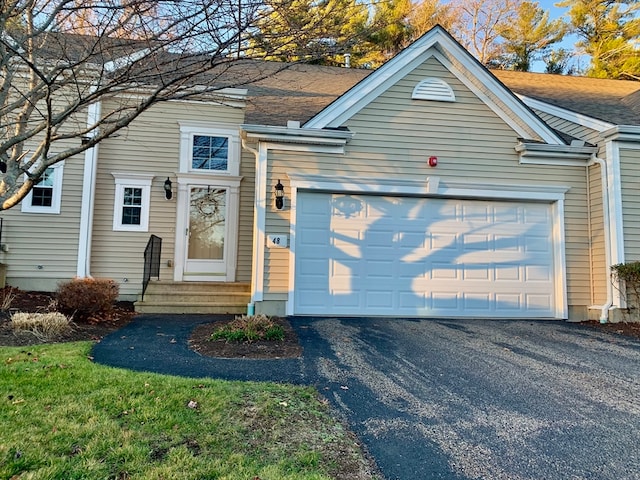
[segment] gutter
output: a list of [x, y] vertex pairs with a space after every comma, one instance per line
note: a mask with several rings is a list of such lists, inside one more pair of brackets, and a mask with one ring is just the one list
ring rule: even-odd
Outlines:
[[[259, 216], [258, 193], [259, 190], [258, 185], [254, 185], [254, 215], [253, 238], [252, 261], [251, 290], [251, 297], [250, 302], [247, 306], [247, 315], [253, 315], [255, 312], [255, 305], [258, 300], [256, 293], [258, 282], [258, 262], [260, 262], [258, 245], [263, 244], [262, 239], [259, 234], [258, 229]], [[244, 137], [241, 140], [242, 147], [252, 153], [255, 157], [255, 168], [256, 174], [259, 170], [260, 156], [260, 151], [249, 146]], [[255, 175], [255, 180], [258, 181], [258, 175]]]
[[[95, 201], [95, 190], [98, 156], [98, 143], [85, 151], [85, 158], [84, 163], [82, 197], [80, 217], [79, 236], [77, 267], [77, 277], [82, 278], [91, 278], [90, 267], [94, 211]], [[90, 127], [97, 123], [101, 114], [101, 102], [92, 103], [88, 108], [87, 119], [87, 126]], [[95, 136], [96, 132], [95, 130], [89, 133], [91, 136]]]
[[[610, 223], [609, 200], [609, 194], [607, 168], [606, 163], [604, 160], [593, 155], [587, 166], [598, 164], [601, 168], [602, 199], [603, 203], [603, 215], [606, 265], [605, 278], [609, 278], [609, 267], [611, 264], [611, 238]], [[607, 281], [607, 299], [604, 305], [595, 307], [601, 309], [600, 324], [608, 323], [609, 311], [613, 304], [613, 284]]]

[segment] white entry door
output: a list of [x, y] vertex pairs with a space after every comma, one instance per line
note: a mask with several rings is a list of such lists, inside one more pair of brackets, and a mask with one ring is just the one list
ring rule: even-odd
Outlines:
[[225, 280], [227, 275], [228, 235], [228, 188], [211, 186], [188, 185], [187, 225], [185, 230], [186, 240], [184, 244], [184, 265], [183, 280], [203, 280], [208, 281]]

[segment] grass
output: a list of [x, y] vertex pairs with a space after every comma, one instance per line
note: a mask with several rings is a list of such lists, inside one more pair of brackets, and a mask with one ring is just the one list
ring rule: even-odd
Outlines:
[[283, 327], [275, 322], [268, 316], [262, 314], [249, 316], [243, 315], [237, 317], [227, 324], [215, 330], [211, 335], [211, 339], [224, 339], [228, 341], [245, 342], [251, 343], [258, 340], [277, 341], [282, 341], [285, 337], [285, 332]]
[[353, 438], [330, 415], [327, 408], [312, 388], [275, 384], [193, 379], [127, 371], [94, 364], [89, 360], [91, 342], [76, 342], [32, 347], [0, 347], [0, 443], [0, 479], [185, 479], [264, 480], [370, 479], [367, 463]]

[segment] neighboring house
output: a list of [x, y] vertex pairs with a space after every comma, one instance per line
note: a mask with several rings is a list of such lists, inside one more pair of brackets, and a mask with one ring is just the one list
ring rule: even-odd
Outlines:
[[[640, 122], [640, 83], [486, 70], [438, 26], [375, 72], [306, 65], [293, 66], [240, 89], [227, 90], [225, 102], [169, 102], [154, 106], [119, 135], [106, 140], [80, 158], [55, 167], [20, 207], [2, 213], [8, 283], [25, 289], [54, 290], [58, 282], [77, 276], [109, 277], [119, 282], [123, 298], [136, 298], [141, 292], [144, 249], [151, 233], [163, 239], [159, 282], [176, 291], [183, 285], [247, 285], [249, 293], [229, 300], [228, 311], [252, 309], [271, 314], [421, 316], [587, 319], [614, 318], [625, 300], [609, 278], [610, 265], [640, 259], [640, 226], [634, 213], [639, 208]], [[144, 299], [139, 309], [169, 311], [170, 294], [163, 293], [165, 303]], [[181, 293], [184, 312], [201, 297]], [[282, 208], [276, 208], [275, 187], [283, 186]], [[246, 62], [245, 68], [275, 68], [268, 64]], [[165, 199], [165, 180], [171, 181], [172, 198]]]

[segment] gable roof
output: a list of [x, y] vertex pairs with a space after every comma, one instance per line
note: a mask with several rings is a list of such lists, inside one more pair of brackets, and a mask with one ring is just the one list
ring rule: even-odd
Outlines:
[[339, 127], [348, 119], [374, 100], [383, 92], [424, 63], [428, 58], [435, 58], [471, 91], [475, 94], [492, 110], [515, 130], [520, 137], [537, 139], [552, 144], [565, 144], [561, 137], [543, 121], [515, 95], [499, 81], [446, 31], [441, 26], [436, 26], [369, 76], [352, 88], [304, 125], [308, 128]]

